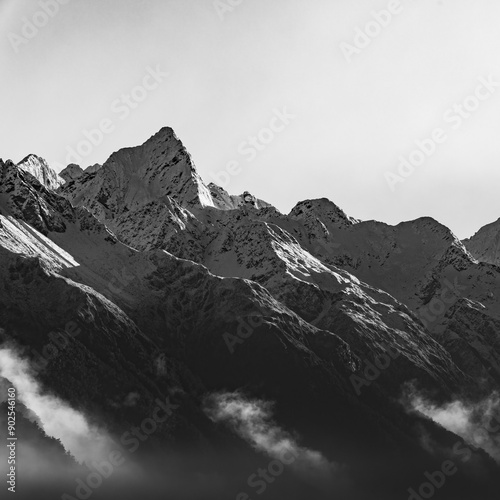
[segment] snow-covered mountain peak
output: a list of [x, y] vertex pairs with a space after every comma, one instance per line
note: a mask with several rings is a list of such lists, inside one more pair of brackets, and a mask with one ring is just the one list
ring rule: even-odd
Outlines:
[[30, 154], [20, 162], [17, 165], [17, 167], [35, 177], [41, 184], [50, 189], [55, 190], [59, 188], [65, 182], [63, 178], [58, 175], [54, 170], [52, 170], [44, 159], [32, 154]]
[[51, 189], [37, 179], [32, 173], [21, 168], [9, 160], [5, 163], [0, 161], [0, 211], [3, 215], [12, 216], [29, 224], [43, 234], [51, 232], [62, 232], [66, 229], [65, 220], [72, 220], [70, 202], [59, 196]]
[[89, 174], [81, 177], [64, 187], [62, 192], [74, 205], [85, 206], [102, 221], [111, 221], [125, 213], [135, 211], [148, 204], [168, 196], [185, 208], [191, 209], [195, 207], [216, 207], [210, 191], [198, 174], [190, 155], [170, 127], [165, 127], [140, 146], [122, 149], [112, 154], [102, 167]]
[[[181, 207], [196, 214], [208, 207], [226, 211], [245, 207], [259, 209], [272, 207], [271, 205], [247, 192], [240, 195], [231, 195], [222, 188], [214, 184], [206, 185], [197, 172], [194, 162], [181, 141], [171, 127], [164, 127], [140, 146], [122, 149], [112, 154], [102, 167], [85, 170], [81, 176], [76, 171], [76, 176], [62, 188], [61, 193], [71, 201], [73, 205], [86, 207], [100, 220], [115, 229], [114, 224], [118, 218], [141, 210], [152, 203], [163, 203], [167, 196]], [[65, 175], [73, 175], [65, 170]], [[162, 221], [157, 221], [160, 226]]]

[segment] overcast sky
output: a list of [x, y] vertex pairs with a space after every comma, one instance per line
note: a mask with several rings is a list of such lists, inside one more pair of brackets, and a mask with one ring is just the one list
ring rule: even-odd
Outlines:
[[[463, 238], [500, 217], [500, 63], [500, 2], [489, 0], [345, 0], [109, 0], [44, 0], [55, 13], [45, 14], [38, 0], [0, 0], [0, 157], [19, 161], [30, 152], [43, 157], [58, 170], [68, 163], [70, 149], [79, 153], [82, 166], [104, 162], [114, 150], [142, 143], [163, 126], [171, 126], [189, 150], [203, 179], [221, 183], [233, 194], [247, 190], [287, 213], [299, 200], [326, 196], [357, 219], [375, 219], [392, 224], [424, 216], [433, 216]], [[103, 126], [102, 143], [97, 132], [91, 136], [98, 145], [85, 144], [85, 132]], [[419, 166], [398, 172], [401, 157], [410, 158]], [[416, 140], [429, 154], [417, 152]]]

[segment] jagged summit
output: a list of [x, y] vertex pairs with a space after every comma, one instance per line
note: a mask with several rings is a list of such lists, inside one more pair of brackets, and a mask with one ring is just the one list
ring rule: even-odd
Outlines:
[[[142, 208], [152, 203], [171, 205], [166, 199], [168, 197], [181, 207], [188, 210], [194, 211], [208, 207], [224, 210], [230, 210], [247, 205], [244, 194], [238, 196], [230, 195], [222, 188], [213, 184], [207, 186], [200, 177], [190, 155], [171, 127], [164, 127], [140, 146], [124, 148], [112, 154], [102, 167], [93, 169], [90, 175], [78, 175], [69, 183], [63, 187], [61, 192], [76, 206], [85, 206], [101, 221], [107, 223], [112, 227], [117, 218], [139, 211], [143, 214]], [[250, 194], [252, 204], [256, 209], [272, 206]], [[163, 213], [163, 208], [149, 213]], [[158, 221], [149, 221], [156, 225]]]
[[173, 128], [169, 126], [164, 126], [149, 139], [150, 140], [164, 140], [162, 139], [168, 140], [172, 138], [180, 142], [180, 140], [176, 134]]
[[67, 200], [59, 196], [45, 184], [41, 182], [30, 172], [9, 160], [5, 162], [0, 161], [0, 212], [5, 215], [12, 216], [29, 224], [43, 234], [51, 232], [60, 232], [65, 230], [65, 218], [71, 219], [71, 205]]
[[30, 154], [17, 164], [20, 169], [32, 175], [42, 184], [46, 187], [53, 190], [58, 189], [65, 182], [63, 178], [58, 175], [55, 171], [51, 169], [45, 160], [33, 154]]
[[90, 176], [84, 175], [63, 188], [63, 193], [71, 200], [74, 205], [85, 206], [102, 221], [112, 220], [126, 212], [137, 210], [149, 203], [159, 201], [167, 195], [186, 208], [201, 207], [214, 207], [215, 205], [209, 190], [199, 176], [188, 152], [170, 127], [164, 127], [143, 144], [139, 146], [122, 149], [112, 154], [106, 162]]
[[238, 208], [242, 206], [246, 206], [250, 205], [258, 209], [268, 207], [272, 207], [272, 205], [262, 200], [257, 198], [253, 195], [251, 193], [245, 192], [240, 195], [231, 195], [223, 188], [211, 182], [208, 186], [216, 207], [225, 210]]

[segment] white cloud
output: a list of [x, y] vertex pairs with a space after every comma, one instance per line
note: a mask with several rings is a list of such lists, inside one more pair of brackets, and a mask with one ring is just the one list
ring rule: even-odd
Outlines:
[[90, 425], [85, 416], [60, 399], [43, 391], [26, 361], [20, 358], [18, 354], [11, 348], [0, 348], [0, 377], [9, 380], [16, 390], [18, 400], [37, 415], [45, 433], [49, 436], [60, 440], [65, 449], [79, 461], [84, 462], [97, 460], [106, 455], [112, 444], [111, 440], [106, 433], [94, 426]]
[[322, 473], [330, 474], [338, 467], [331, 463], [319, 452], [300, 446], [292, 435], [277, 425], [272, 418], [272, 404], [266, 401], [245, 399], [240, 393], [233, 393], [222, 393], [213, 395], [209, 398], [206, 412], [213, 421], [225, 423], [237, 434], [257, 450], [265, 453], [275, 459], [280, 459], [286, 454], [293, 454], [296, 458], [290, 467], [300, 472]]
[[408, 406], [411, 411], [416, 411], [437, 423], [446, 429], [464, 439], [468, 444], [483, 449], [500, 464], [500, 395], [495, 392], [489, 397], [478, 403], [469, 403], [457, 400], [440, 406], [433, 403], [412, 389], [407, 396]]

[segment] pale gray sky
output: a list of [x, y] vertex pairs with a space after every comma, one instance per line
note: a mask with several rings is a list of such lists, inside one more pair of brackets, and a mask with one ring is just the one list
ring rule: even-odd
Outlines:
[[[500, 217], [500, 85], [499, 55], [500, 51], [500, 2], [489, 0], [335, 0], [98, 0], [0, 0], [0, 157], [19, 161], [29, 153], [39, 154], [58, 169], [68, 161], [68, 148], [80, 149], [83, 166], [104, 162], [113, 151], [141, 143], [165, 125], [173, 127], [192, 155], [204, 180], [230, 178], [225, 188], [233, 194], [248, 190], [287, 212], [301, 199], [326, 196], [354, 217], [396, 223], [429, 214], [448, 226], [460, 237], [469, 236], [481, 226]], [[391, 190], [385, 173], [397, 173], [400, 155], [407, 157], [417, 148], [414, 141], [432, 138], [436, 128], [441, 142], [422, 164]], [[96, 128], [103, 120], [107, 132], [98, 146], [82, 146], [84, 131]], [[230, 161], [233, 171], [238, 174], [220, 175]], [[40, 1], [54, 11], [51, 17], [43, 12]], [[390, 20], [384, 13], [375, 20], [374, 13], [391, 9]], [[295, 118], [273, 119], [284, 111]], [[357, 28], [371, 34], [365, 40]], [[465, 110], [453, 107], [465, 101]], [[147, 73], [156, 71], [157, 82]], [[134, 88], [145, 83], [148, 90]]]

